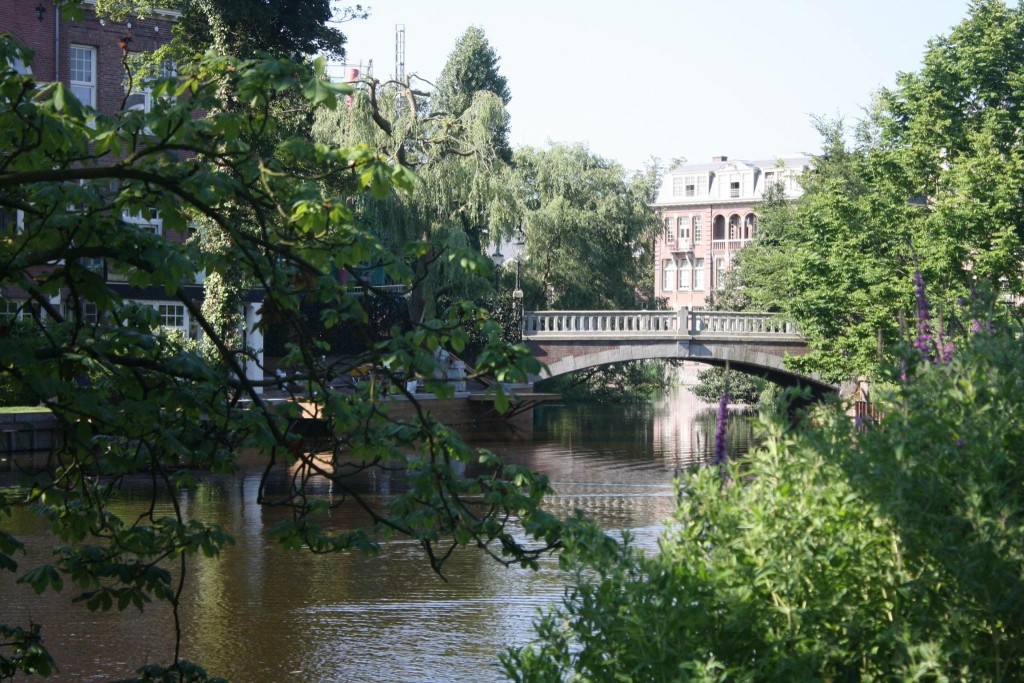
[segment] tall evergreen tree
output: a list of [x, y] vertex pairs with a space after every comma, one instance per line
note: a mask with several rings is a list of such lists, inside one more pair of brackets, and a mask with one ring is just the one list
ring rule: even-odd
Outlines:
[[[481, 28], [470, 26], [459, 39], [438, 79], [436, 88], [431, 100], [431, 106], [436, 111], [442, 111], [458, 117], [474, 106], [474, 99], [484, 93], [491, 93], [500, 99], [504, 107], [511, 101], [511, 93], [506, 78], [498, 72], [499, 57], [491, 46]], [[504, 124], [494, 130], [492, 144], [504, 161], [511, 161], [511, 148], [508, 142], [509, 119], [506, 111]]]

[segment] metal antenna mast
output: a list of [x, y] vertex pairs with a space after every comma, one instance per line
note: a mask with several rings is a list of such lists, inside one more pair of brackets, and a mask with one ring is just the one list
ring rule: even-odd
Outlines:
[[404, 83], [405, 79], [405, 24], [395, 24], [395, 80]]

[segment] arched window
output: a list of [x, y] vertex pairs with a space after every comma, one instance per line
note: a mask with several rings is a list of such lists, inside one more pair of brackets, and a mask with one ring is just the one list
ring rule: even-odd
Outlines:
[[732, 214], [729, 219], [729, 223], [728, 240], [735, 240], [740, 239], [740, 232], [741, 220], [739, 214]]
[[744, 219], [744, 234], [743, 238], [746, 240], [750, 240], [756, 237], [757, 222], [756, 217], [753, 213], [748, 213]]
[[721, 214], [714, 217], [713, 226], [713, 240], [725, 240], [725, 218]]

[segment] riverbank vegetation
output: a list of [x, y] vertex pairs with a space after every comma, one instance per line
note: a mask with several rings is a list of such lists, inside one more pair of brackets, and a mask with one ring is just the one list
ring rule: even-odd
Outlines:
[[537, 644], [510, 652], [504, 660], [512, 681], [592, 680], [1018, 680], [1024, 665], [1024, 419], [1017, 407], [1024, 399], [1024, 361], [1019, 348], [1024, 331], [1018, 311], [999, 305], [959, 309], [969, 332], [955, 339], [955, 351], [943, 359], [933, 333], [917, 347], [903, 347], [904, 362], [892, 368], [893, 391], [874, 397], [878, 420], [855, 424], [836, 403], [818, 406], [796, 422], [771, 413], [761, 415], [759, 447], [721, 469], [701, 467], [679, 479], [679, 508], [661, 536], [657, 553], [647, 553], [585, 525], [568, 535], [560, 562], [575, 578], [563, 604], [537, 623]]

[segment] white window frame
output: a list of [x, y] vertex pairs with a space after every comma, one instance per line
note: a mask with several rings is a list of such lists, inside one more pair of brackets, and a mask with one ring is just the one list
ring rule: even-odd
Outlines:
[[133, 300], [133, 303], [139, 306], [147, 306], [153, 309], [157, 314], [159, 327], [169, 329], [178, 330], [188, 336], [191, 322], [189, 313], [185, 305], [177, 301], [163, 300]]
[[692, 287], [693, 268], [689, 258], [684, 258], [677, 270], [677, 291], [690, 291]]
[[162, 218], [159, 211], [151, 208], [150, 211], [151, 218], [146, 218], [141, 214], [131, 214], [126, 211], [122, 213], [122, 221], [129, 224], [150, 232], [155, 235], [162, 235]]
[[663, 261], [662, 266], [662, 291], [675, 291], [676, 267], [673, 259], [668, 259]]
[[179, 302], [158, 302], [153, 305], [157, 312], [162, 327], [179, 330], [187, 334], [189, 327], [189, 317], [188, 312], [184, 305]]
[[[71, 43], [69, 50], [69, 82], [71, 90], [82, 103], [94, 109], [97, 107], [97, 91], [98, 87], [97, 78], [98, 63], [96, 47]], [[76, 50], [88, 55], [90, 80], [75, 79], [76, 68], [74, 67]], [[82, 97], [87, 93], [88, 101]]]
[[680, 197], [684, 196], [685, 188], [685, 180], [684, 176], [678, 175], [674, 175], [672, 178], [672, 197]]
[[694, 272], [694, 291], [704, 291], [706, 287], [706, 282], [705, 259], [701, 257], [695, 259]]
[[690, 239], [690, 229], [689, 225], [690, 221], [689, 216], [677, 216], [676, 223], [678, 234], [678, 240], [681, 242], [688, 242]]
[[692, 237], [695, 244], [699, 244], [702, 240], [702, 219], [700, 215], [694, 215], [692, 218]]
[[0, 319], [17, 320], [21, 320], [24, 310], [25, 300], [5, 298], [0, 298]]
[[[138, 74], [131, 74], [131, 80], [127, 74], [125, 79], [126, 103], [131, 102], [133, 97], [141, 97], [140, 101], [126, 106], [126, 110], [148, 113], [152, 110], [154, 99], [152, 92], [151, 79], [142, 79], [138, 82], [134, 81]], [[177, 72], [175, 63], [170, 60], [166, 60], [160, 65], [158, 78], [162, 78], [175, 76]], [[129, 79], [132, 84], [132, 92], [128, 90]]]
[[8, 215], [14, 214], [14, 229], [13, 234], [22, 234], [24, 231], [24, 212], [19, 209], [12, 211], [7, 211]]

